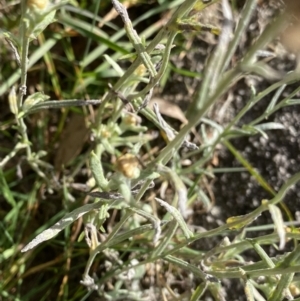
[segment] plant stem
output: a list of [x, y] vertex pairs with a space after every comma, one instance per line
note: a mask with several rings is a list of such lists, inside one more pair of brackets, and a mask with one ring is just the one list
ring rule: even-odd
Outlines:
[[14, 157], [17, 153], [17, 152], [23, 148], [24, 148], [24, 145], [21, 143], [17, 143], [12, 151], [1, 160], [3, 161], [0, 161], [0, 169], [4, 169], [3, 168], [10, 159]]
[[[18, 94], [17, 102], [19, 113], [23, 104], [23, 99], [26, 94], [27, 90], [27, 79], [28, 57], [29, 41], [29, 37], [27, 37], [27, 28], [28, 26], [27, 21], [25, 18], [26, 9], [27, 9], [26, 5], [27, 1], [26, 0], [22, 0], [21, 5], [21, 11], [22, 11], [20, 27], [22, 43], [21, 56], [21, 79], [20, 86]], [[16, 120], [19, 127], [22, 138], [22, 143], [26, 144], [26, 148], [27, 158], [31, 158], [31, 150], [28, 137], [26, 124], [25, 123], [23, 117], [18, 118], [16, 115]]]

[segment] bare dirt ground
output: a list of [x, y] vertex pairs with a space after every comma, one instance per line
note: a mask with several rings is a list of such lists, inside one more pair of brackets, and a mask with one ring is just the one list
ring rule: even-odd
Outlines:
[[[267, 122], [278, 122], [285, 126], [283, 130], [268, 131], [268, 138], [259, 135], [248, 137], [233, 139], [232, 143], [235, 147], [257, 170], [276, 192], [290, 176], [298, 172], [300, 168], [300, 141], [299, 137], [300, 125], [300, 106], [291, 106], [281, 109], [269, 118]], [[193, 217], [193, 223], [206, 229], [211, 229], [223, 223], [228, 217], [246, 214], [257, 208], [261, 201], [272, 197], [266, 190], [262, 188], [248, 172], [237, 172], [235, 173], [217, 173], [211, 183], [215, 199], [215, 207], [209, 212], [199, 214], [195, 211]], [[232, 87], [231, 91], [209, 112], [210, 118], [224, 125], [243, 108], [250, 96], [250, 85], [253, 85], [258, 93], [273, 83], [255, 76], [249, 76]], [[182, 60], [178, 60], [178, 57], [173, 58], [173, 63], [178, 67], [184, 67], [192, 71], [201, 72], [206, 58], [214, 46], [215, 40], [208, 32], [194, 38], [186, 36], [186, 43], [190, 48]], [[170, 101], [174, 100], [185, 110], [192, 94], [195, 81], [183, 77], [175, 73], [164, 92], [164, 97]], [[257, 10], [253, 17], [243, 44], [239, 50], [240, 54], [244, 52], [245, 48], [252, 43], [274, 15], [277, 7], [264, 2]], [[294, 70], [297, 64], [296, 56], [284, 48], [278, 38], [266, 49], [275, 55], [270, 59], [270, 64], [274, 69], [284, 73]], [[284, 200], [294, 219], [299, 221], [300, 217], [299, 207], [300, 203], [300, 184], [296, 184], [288, 193]], [[222, 168], [229, 167], [238, 167], [242, 166], [230, 152], [221, 146], [216, 153], [217, 163], [214, 167]], [[227, 300], [238, 301], [246, 300], [242, 287], [237, 280], [229, 280], [222, 283], [226, 289]], [[274, 93], [264, 98], [241, 119], [239, 125], [246, 124], [263, 113], [273, 97]], [[216, 245], [213, 239], [206, 239], [194, 244], [195, 248], [208, 250]], [[269, 214], [264, 214], [252, 224], [259, 225], [273, 223]], [[215, 13], [218, 9], [218, 4], [206, 14], [207, 19], [218, 24], [218, 20]], [[282, 99], [298, 87], [297, 83], [286, 88], [282, 94]], [[248, 251], [247, 256], [249, 260], [256, 258], [256, 254]], [[272, 246], [266, 250], [270, 256], [276, 255]], [[211, 300], [208, 295], [205, 300]], [[294, 98], [300, 97], [299, 93]]]

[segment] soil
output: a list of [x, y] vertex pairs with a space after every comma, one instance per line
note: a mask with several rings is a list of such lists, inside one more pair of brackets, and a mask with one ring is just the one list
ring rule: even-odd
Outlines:
[[[234, 139], [230, 141], [234, 146], [251, 164], [275, 191], [279, 190], [289, 177], [300, 171], [300, 141], [299, 137], [300, 123], [300, 106], [289, 106], [278, 111], [264, 122], [278, 122], [284, 126], [284, 130], [273, 130], [267, 132], [268, 138], [259, 135]], [[215, 206], [210, 212], [203, 214], [193, 213], [193, 223], [208, 230], [216, 227], [225, 222], [228, 217], [247, 214], [257, 208], [263, 199], [271, 199], [272, 195], [260, 186], [257, 182], [247, 171], [244, 172], [220, 173], [215, 174], [215, 180], [212, 185], [215, 199]], [[250, 96], [250, 84], [254, 85], [257, 94], [270, 86], [273, 82], [254, 76], [250, 76], [235, 85], [232, 89], [209, 113], [209, 117], [224, 126], [243, 108]], [[185, 68], [191, 71], [201, 72], [206, 57], [214, 46], [214, 39], [208, 38], [206, 33], [205, 36], [194, 38], [186, 55], [183, 60], [178, 60], [178, 57], [173, 58], [173, 62], [177, 68]], [[183, 110], [187, 109], [196, 81], [191, 79], [187, 79], [175, 73], [164, 90], [166, 99], [177, 102]], [[297, 64], [296, 58], [293, 54], [286, 51], [278, 41], [273, 41], [268, 50], [274, 51], [275, 55], [269, 63], [274, 69], [285, 73], [294, 70]], [[257, 36], [267, 22], [264, 18], [269, 18], [275, 14], [274, 8], [265, 5], [257, 10], [249, 27], [245, 44], [240, 47], [239, 53], [243, 53], [245, 49]], [[300, 183], [289, 190], [284, 201], [294, 220], [300, 221]], [[234, 280], [221, 281], [226, 291], [226, 300], [237, 301], [247, 300], [240, 281]], [[218, 161], [217, 168], [242, 167], [241, 163], [223, 146], [219, 146], [217, 153]], [[240, 120], [238, 127], [248, 123], [263, 113], [276, 91], [263, 99], [256, 105]], [[195, 243], [193, 247], [200, 250], [208, 250], [220, 243], [218, 239], [205, 239]], [[261, 215], [252, 225], [259, 225], [272, 224], [271, 214], [266, 213]], [[298, 82], [285, 88], [280, 99], [286, 96], [298, 87]], [[246, 252], [245, 257], [249, 260], [258, 260], [257, 255], [253, 252]], [[271, 256], [281, 254], [271, 246], [265, 250]], [[232, 98], [224, 113], [221, 108], [227, 98]], [[185, 36], [187, 45], [190, 41], [189, 36]], [[259, 235], [252, 232], [248, 237]], [[207, 295], [204, 300], [213, 300]], [[283, 213], [285, 221], [290, 219]], [[285, 251], [293, 246], [287, 245]], [[268, 232], [259, 232], [260, 236]], [[294, 97], [299, 98], [300, 92]]]

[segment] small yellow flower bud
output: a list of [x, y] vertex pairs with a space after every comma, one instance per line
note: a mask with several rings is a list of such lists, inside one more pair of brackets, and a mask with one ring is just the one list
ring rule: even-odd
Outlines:
[[42, 10], [46, 8], [48, 4], [49, 1], [47, 0], [27, 0], [27, 6], [32, 9], [38, 8], [36, 9]]
[[290, 293], [291, 291], [292, 296], [294, 296], [294, 297], [299, 295], [300, 294], [300, 290], [299, 287], [294, 284], [291, 284], [289, 287]]
[[18, 114], [18, 109], [17, 98], [16, 94], [15, 87], [13, 86], [9, 94], [8, 98], [9, 102], [9, 106], [12, 113], [16, 115]]
[[103, 127], [101, 131], [101, 136], [104, 138], [110, 138], [111, 136], [111, 132], [106, 128], [108, 127]]
[[136, 124], [136, 118], [132, 115], [126, 115], [123, 120], [125, 121], [123, 122], [127, 125], [130, 125], [135, 126]]
[[138, 116], [128, 112], [124, 117], [123, 120], [126, 125], [131, 126], [136, 126], [140, 124], [141, 122], [141, 118]]
[[144, 76], [147, 69], [146, 68], [144, 65], [145, 64], [140, 64], [137, 68], [134, 73], [136, 74], [134, 75], [140, 76]]
[[139, 165], [139, 161], [138, 160], [134, 155], [130, 154], [125, 154], [117, 159], [116, 165], [116, 169], [128, 178], [133, 179], [138, 177], [140, 173]]

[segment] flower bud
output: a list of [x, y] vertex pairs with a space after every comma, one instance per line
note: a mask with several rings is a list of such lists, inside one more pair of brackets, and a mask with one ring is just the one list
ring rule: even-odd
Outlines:
[[10, 110], [13, 114], [17, 115], [18, 113], [18, 109], [17, 98], [16, 93], [14, 85], [11, 89], [11, 90], [8, 97]]
[[134, 73], [135, 75], [143, 77], [141, 76], [144, 76], [147, 69], [146, 68], [144, 65], [145, 64], [140, 64], [136, 69]]
[[44, 10], [47, 6], [49, 2], [48, 0], [27, 0], [27, 6], [32, 9], [35, 9]]
[[101, 137], [106, 138], [110, 138], [111, 136], [111, 131], [108, 131], [110, 130], [106, 127], [102, 127], [101, 133]]
[[134, 114], [128, 112], [123, 118], [124, 123], [129, 126], [136, 126], [140, 124], [141, 122], [141, 118], [138, 116]]
[[125, 154], [117, 159], [116, 165], [116, 169], [120, 172], [126, 177], [130, 179], [134, 179], [138, 177], [139, 177], [140, 173], [139, 164], [137, 157], [131, 154]]

